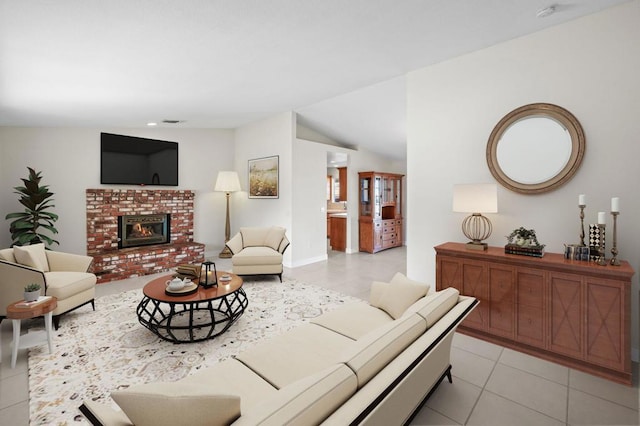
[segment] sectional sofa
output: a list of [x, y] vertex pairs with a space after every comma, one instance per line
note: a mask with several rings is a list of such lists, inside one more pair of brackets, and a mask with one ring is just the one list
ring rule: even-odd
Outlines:
[[259, 344], [235, 357], [175, 382], [138, 385], [110, 393], [113, 399], [121, 409], [86, 400], [80, 409], [93, 424], [153, 426], [187, 424], [192, 425], [310, 425], [315, 424], [338, 425], [357, 424], [390, 425], [407, 423], [445, 376], [451, 381], [450, 351], [454, 332], [459, 324], [478, 303], [474, 298], [459, 295], [458, 291], [452, 288], [428, 293], [428, 286], [409, 280], [401, 274], [396, 274], [390, 283], [373, 282], [369, 302], [356, 302], [326, 313], [296, 328]]

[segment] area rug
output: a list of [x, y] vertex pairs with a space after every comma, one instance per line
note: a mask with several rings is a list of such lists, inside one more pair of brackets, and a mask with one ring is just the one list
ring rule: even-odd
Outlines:
[[245, 283], [244, 288], [249, 300], [249, 304], [242, 317], [223, 334], [212, 340], [187, 344], [172, 344], [157, 337], [138, 322], [135, 309], [142, 297], [140, 289], [96, 299], [96, 312], [83, 308], [65, 315], [55, 336], [53, 353], [49, 354], [47, 344], [33, 348], [29, 351], [29, 404], [31, 425], [56, 425], [89, 424], [77, 409], [87, 398], [115, 406], [109, 395], [111, 391], [136, 384], [157, 381], [174, 381], [233, 356], [262, 340], [288, 330], [325, 312], [359, 299], [330, 290], [292, 280], [281, 282], [263, 282]]

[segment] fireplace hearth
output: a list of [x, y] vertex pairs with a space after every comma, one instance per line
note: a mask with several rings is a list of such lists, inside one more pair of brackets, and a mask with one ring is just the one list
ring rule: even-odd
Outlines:
[[170, 229], [170, 214], [141, 214], [137, 215], [126, 215], [118, 216], [118, 249], [158, 244], [165, 244], [171, 242]]

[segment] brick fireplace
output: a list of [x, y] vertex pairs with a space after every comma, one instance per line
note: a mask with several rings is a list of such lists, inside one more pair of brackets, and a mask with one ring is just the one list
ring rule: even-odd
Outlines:
[[[193, 231], [194, 193], [188, 190], [104, 189], [86, 189], [87, 240], [87, 254], [95, 259], [92, 268], [100, 283], [169, 270], [179, 264], [186, 263], [201, 263], [204, 259], [204, 244], [193, 242]], [[119, 219], [134, 216], [146, 216], [150, 222], [156, 222], [156, 216], [168, 216], [166, 232], [171, 240], [164, 244], [154, 242], [136, 247], [119, 247]], [[153, 225], [156, 231], [159, 232], [157, 225]]]

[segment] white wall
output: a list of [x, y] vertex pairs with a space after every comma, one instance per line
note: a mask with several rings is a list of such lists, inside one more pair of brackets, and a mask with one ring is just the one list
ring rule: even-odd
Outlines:
[[[225, 194], [213, 192], [217, 171], [224, 169], [234, 162], [233, 130], [167, 129], [163, 128], [145, 129], [115, 128], [106, 129], [84, 128], [22, 128], [0, 127], [0, 216], [3, 220], [6, 213], [23, 210], [12, 188], [21, 184], [20, 178], [28, 176], [28, 165], [43, 174], [42, 184], [48, 185], [54, 194], [55, 213], [61, 218], [55, 223], [59, 233], [56, 237], [60, 242], [60, 246], [53, 246], [57, 250], [86, 254], [86, 220], [85, 189], [90, 188], [133, 188], [131, 186], [100, 185], [100, 132], [105, 132], [175, 141], [179, 143], [179, 187], [156, 187], [152, 188], [188, 189], [196, 192], [194, 219], [194, 240], [206, 244], [207, 256], [218, 253], [224, 245]], [[0, 227], [0, 247], [6, 247], [12, 242], [8, 229], [9, 221], [5, 221], [4, 230]]]
[[[640, 1], [637, 0], [596, 14], [410, 73], [408, 77], [408, 210], [409, 222], [407, 272], [410, 277], [433, 282], [435, 278], [435, 259], [434, 246], [447, 241], [465, 241], [459, 227], [465, 215], [452, 212], [452, 184], [493, 182], [485, 157], [486, 142], [493, 128], [503, 116], [517, 107], [534, 102], [545, 102], [557, 104], [571, 111], [583, 125], [587, 142], [583, 164], [571, 181], [553, 192], [534, 196], [518, 194], [499, 187], [498, 199], [499, 213], [488, 215], [494, 224], [493, 234], [488, 242], [499, 247], [506, 243], [505, 236], [518, 227], [534, 228], [549, 252], [562, 252], [564, 243], [579, 243], [578, 193], [588, 195], [585, 223], [595, 223], [598, 211], [609, 211], [611, 196], [620, 196], [621, 210], [618, 223], [618, 245], [621, 258], [628, 260], [636, 271], [640, 271], [640, 198], [638, 194], [640, 147], [638, 140], [640, 133], [640, 81], [638, 77], [640, 66]], [[638, 273], [634, 276], [632, 290], [632, 345], [637, 360], [638, 340]]]
[[[291, 112], [285, 112], [251, 124], [236, 129], [235, 136], [235, 169], [239, 174], [242, 192], [233, 194], [234, 202], [237, 207], [232, 214], [232, 235], [244, 226], [269, 226], [274, 225], [281, 226], [287, 229], [287, 236], [292, 243], [285, 253], [283, 261], [285, 266], [291, 266], [293, 253], [297, 250], [294, 242], [296, 237], [292, 222], [292, 159], [293, 141], [295, 133], [295, 114]], [[248, 199], [248, 160], [273, 156], [279, 156], [279, 199]]]
[[293, 266], [298, 266], [323, 260], [327, 258], [326, 221], [326, 182], [328, 145], [297, 139], [293, 146], [293, 174], [295, 178], [293, 184], [293, 226], [297, 236], [303, 236], [296, 239], [295, 256]]

